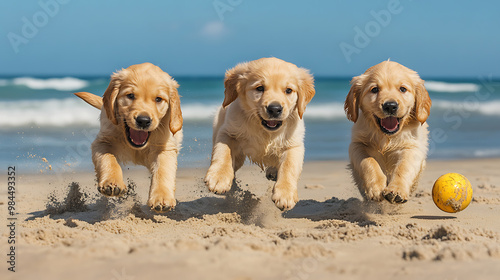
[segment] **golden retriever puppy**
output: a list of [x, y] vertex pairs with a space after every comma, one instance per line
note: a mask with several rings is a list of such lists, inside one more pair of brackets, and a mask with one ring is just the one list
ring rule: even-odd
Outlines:
[[370, 200], [380, 201], [385, 199], [392, 203], [403, 203], [407, 201], [411, 192], [416, 186], [420, 174], [424, 168], [428, 149], [428, 126], [426, 122], [430, 112], [431, 102], [423, 81], [416, 72], [392, 61], [385, 61], [370, 68], [363, 74], [352, 79], [351, 87], [345, 102], [345, 109], [348, 119], [355, 123], [352, 129], [352, 139], [349, 149], [350, 165], [355, 183], [364, 197]]
[[95, 140], [92, 144], [92, 159], [95, 166], [99, 191], [106, 196], [118, 196], [126, 192], [126, 187], [119, 162], [130, 162], [147, 167], [151, 173], [151, 182], [148, 201], [148, 206], [159, 212], [168, 210], [176, 205], [176, 201], [174, 197], [178, 153], [181, 147], [183, 122], [180, 105], [180, 99], [177, 91], [178, 83], [158, 67], [150, 63], [143, 63], [120, 70], [111, 76], [111, 81], [102, 98], [91, 93], [81, 92], [75, 94], [96, 108], [101, 109], [100, 124], [100, 130]]
[[305, 69], [299, 68], [295, 65], [276, 58], [262, 58], [254, 61], [242, 63], [227, 71], [225, 77], [225, 97], [222, 105], [215, 117], [213, 129], [213, 147], [211, 163], [205, 178], [205, 182], [211, 192], [221, 194], [230, 190], [236, 171], [243, 165], [246, 158], [260, 166], [266, 173], [267, 179], [275, 181], [272, 198], [278, 208], [284, 210], [293, 208], [298, 200], [297, 185], [302, 169], [304, 154], [304, 140], [305, 127], [302, 119], [306, 106], [313, 97], [315, 93], [313, 76]]

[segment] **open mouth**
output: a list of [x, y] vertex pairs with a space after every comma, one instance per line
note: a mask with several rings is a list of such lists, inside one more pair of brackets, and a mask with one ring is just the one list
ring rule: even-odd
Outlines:
[[283, 122], [279, 120], [266, 120], [261, 117], [261, 122], [264, 127], [269, 130], [272, 131], [279, 129], [282, 125]]
[[375, 117], [382, 131], [386, 134], [390, 135], [394, 134], [399, 131], [400, 125], [400, 118], [394, 117], [395, 116], [388, 117], [381, 119], [376, 116]]
[[125, 127], [127, 138], [129, 142], [133, 147], [140, 148], [145, 146], [146, 145], [149, 138], [150, 132], [142, 130], [137, 130], [130, 128], [125, 122]]

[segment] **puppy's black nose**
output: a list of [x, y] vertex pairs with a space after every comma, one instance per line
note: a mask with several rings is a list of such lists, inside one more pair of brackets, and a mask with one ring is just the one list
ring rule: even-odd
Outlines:
[[136, 119], [136, 123], [139, 128], [145, 129], [149, 127], [151, 123], [151, 118], [147, 116], [145, 116], [139, 115]]
[[389, 101], [391, 102], [387, 102], [382, 105], [382, 108], [385, 113], [389, 115], [395, 115], [398, 109], [398, 103], [393, 101]]
[[267, 110], [268, 115], [272, 118], [276, 118], [280, 116], [283, 110], [283, 107], [279, 104], [273, 103], [269, 105], [268, 105], [266, 110]]

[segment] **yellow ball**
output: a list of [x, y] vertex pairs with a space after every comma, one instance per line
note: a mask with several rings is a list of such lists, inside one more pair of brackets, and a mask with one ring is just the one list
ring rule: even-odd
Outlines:
[[438, 178], [434, 184], [432, 192], [433, 201], [439, 209], [449, 213], [455, 213], [463, 210], [471, 203], [473, 192], [472, 187], [468, 179], [463, 175], [456, 173], [448, 173]]

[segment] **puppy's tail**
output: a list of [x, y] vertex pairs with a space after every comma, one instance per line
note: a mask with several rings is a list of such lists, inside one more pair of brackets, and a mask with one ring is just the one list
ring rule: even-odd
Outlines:
[[102, 97], [95, 95], [91, 93], [85, 92], [76, 92], [78, 93], [74, 93], [74, 94], [82, 99], [89, 104], [98, 109], [101, 109], [103, 105], [103, 102]]

